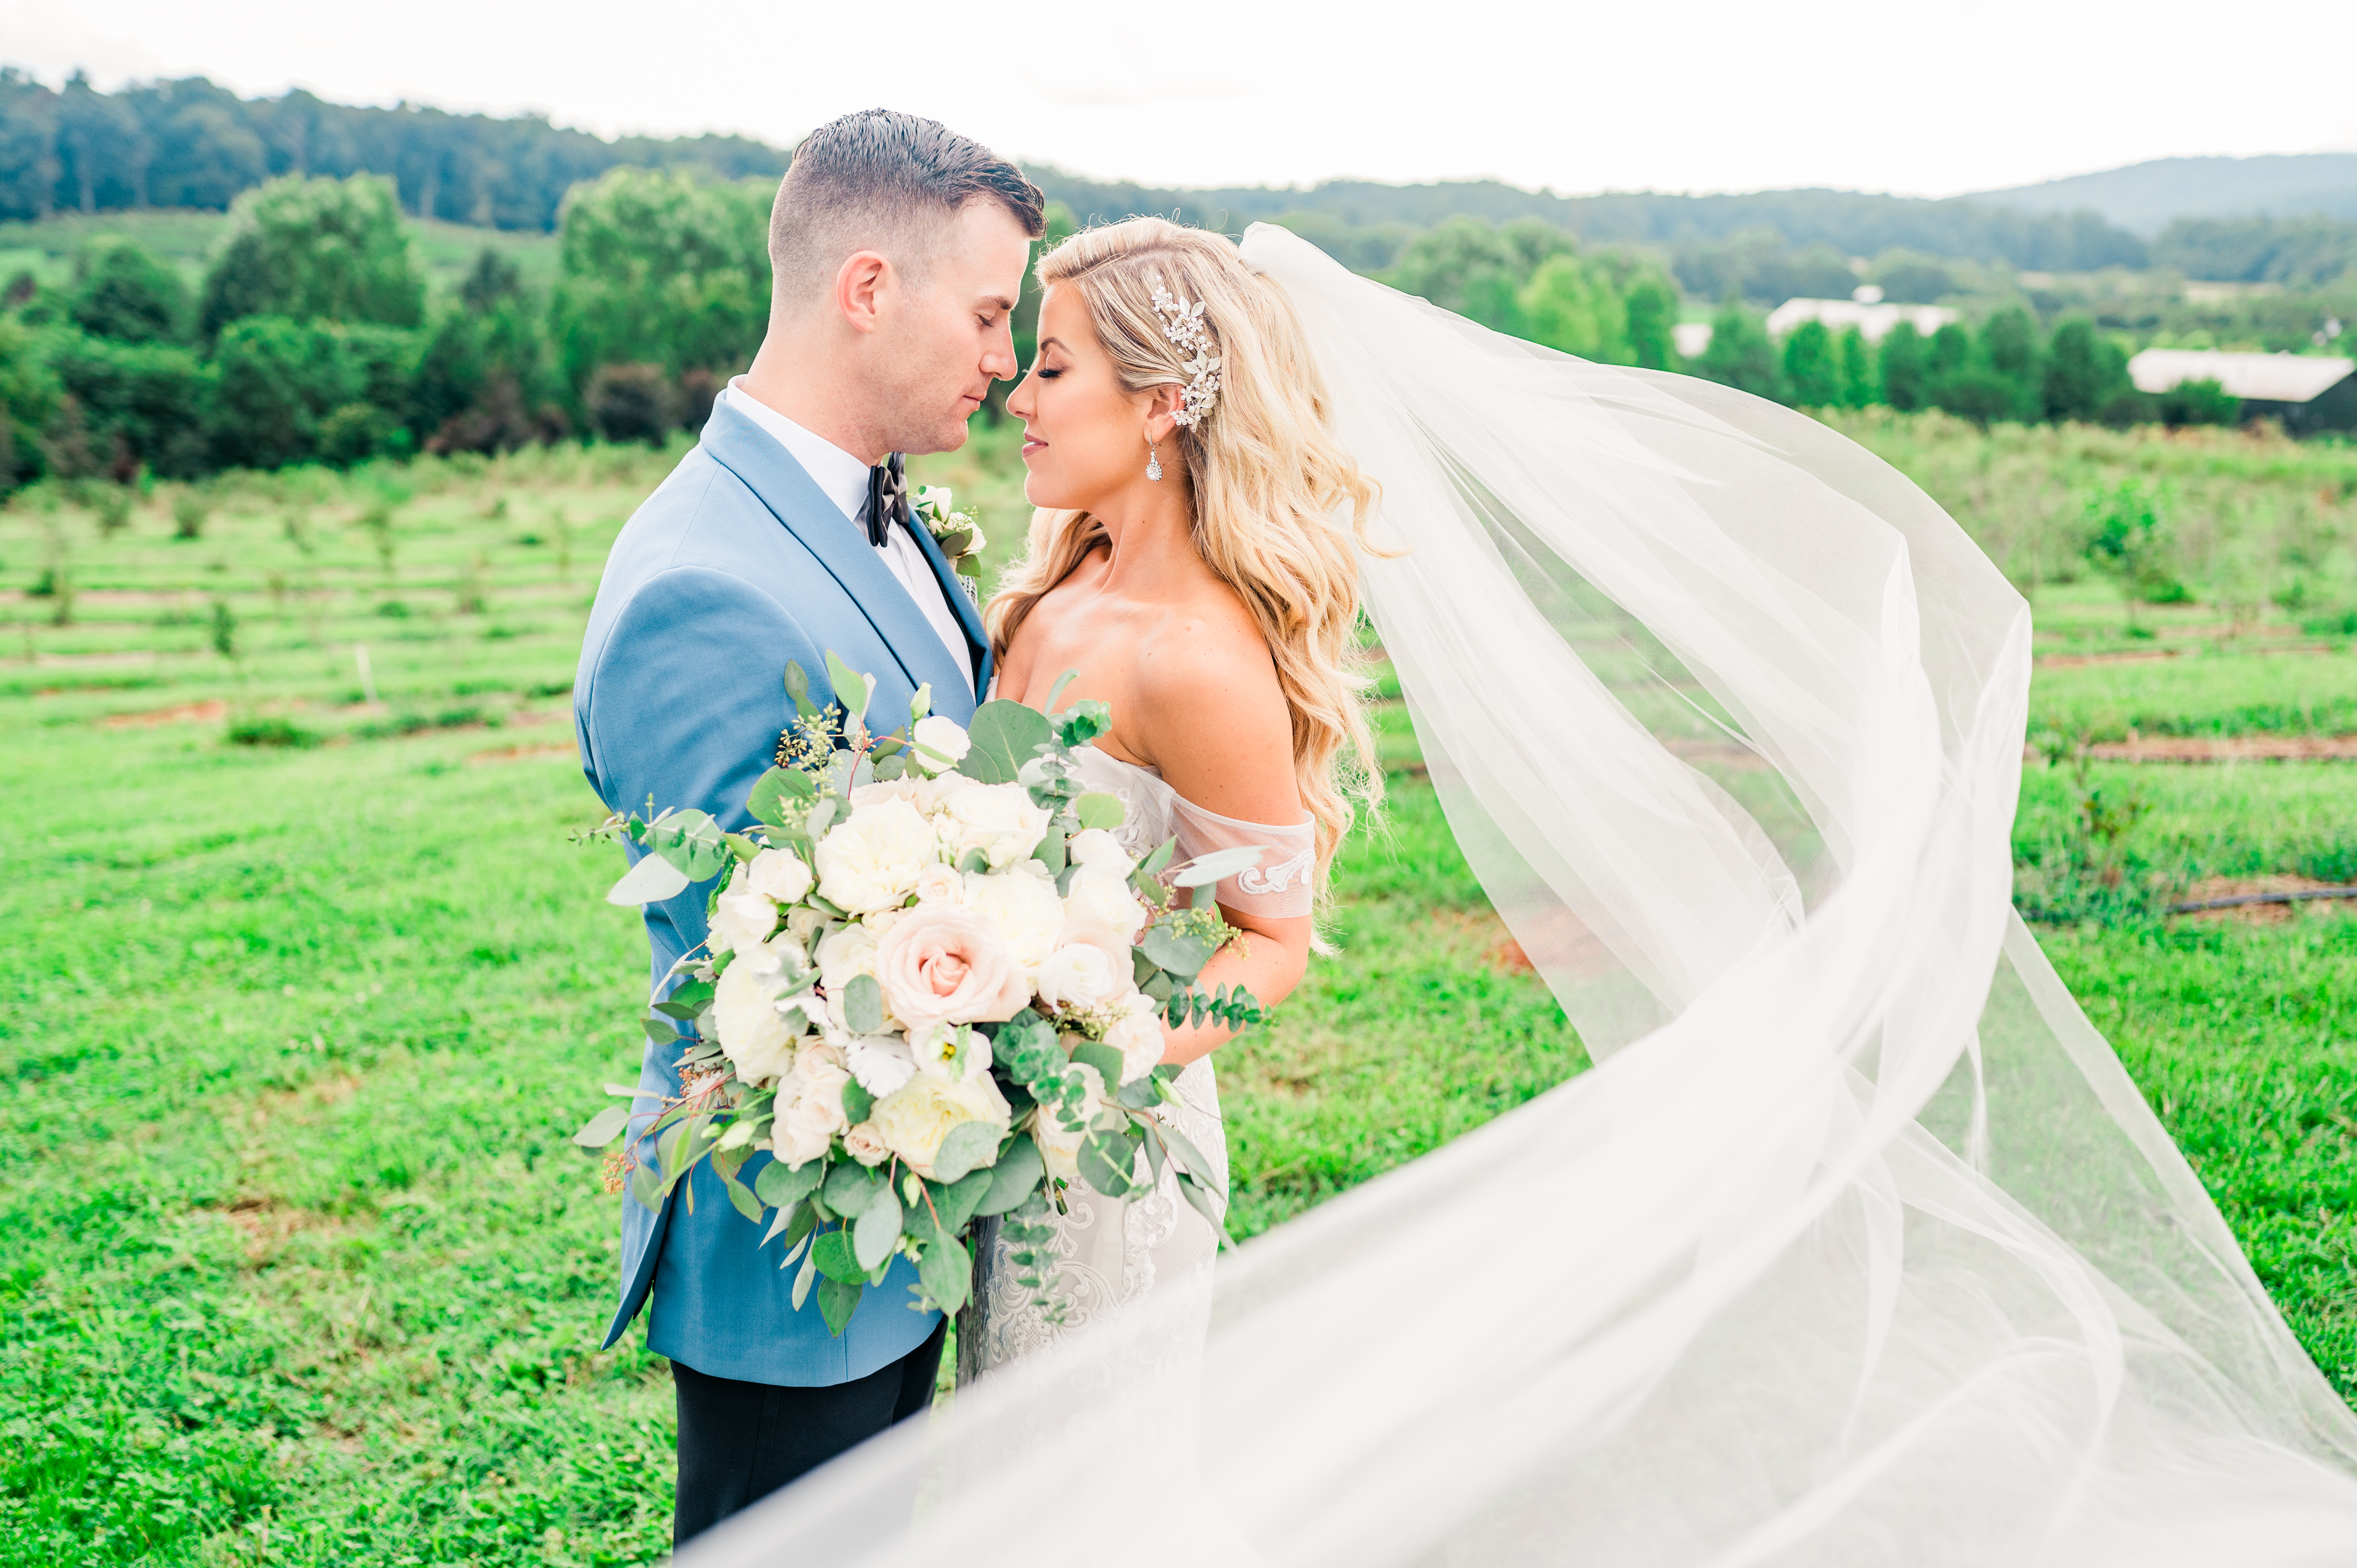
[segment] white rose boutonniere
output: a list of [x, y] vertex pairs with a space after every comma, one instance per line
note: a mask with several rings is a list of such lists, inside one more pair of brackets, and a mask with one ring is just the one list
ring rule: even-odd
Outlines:
[[910, 495], [911, 519], [922, 524], [955, 573], [966, 581], [964, 585], [970, 598], [977, 597], [981, 567], [980, 553], [987, 542], [979, 525], [978, 512], [973, 509], [953, 510], [953, 492], [947, 487], [920, 486]]

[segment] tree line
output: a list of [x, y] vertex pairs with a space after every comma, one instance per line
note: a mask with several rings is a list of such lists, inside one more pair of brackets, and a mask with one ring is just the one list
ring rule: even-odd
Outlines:
[[604, 138], [553, 125], [544, 117], [457, 114], [407, 104], [387, 109], [338, 105], [297, 89], [277, 98], [244, 99], [199, 77], [135, 84], [111, 94], [97, 91], [81, 72], [54, 91], [20, 70], [0, 68], [0, 219], [37, 220], [62, 211], [91, 213], [149, 208], [226, 209], [242, 193], [278, 176], [374, 173], [392, 181], [403, 209], [415, 216], [500, 229], [552, 231], [567, 190], [618, 166], [695, 168], [724, 179], [782, 174], [788, 154], [757, 141], [731, 136]]
[[[557, 282], [544, 295], [488, 246], [458, 288], [430, 297], [391, 179], [284, 176], [237, 198], [229, 235], [195, 287], [127, 239], [103, 239], [84, 251], [62, 285], [12, 285], [0, 328], [0, 487], [47, 475], [68, 480], [194, 477], [221, 467], [351, 463], [418, 452], [492, 452], [584, 433], [612, 441], [658, 441], [701, 424], [725, 379], [748, 363], [766, 327], [770, 286], [765, 242], [770, 179], [716, 180], [687, 171], [619, 167], [573, 189], [560, 208]], [[1655, 252], [1594, 244], [1534, 217], [1496, 224], [1460, 216], [1421, 232], [1403, 246], [1383, 280], [1484, 324], [1593, 360], [1694, 372], [1799, 406], [1939, 407], [1975, 420], [2189, 421], [2233, 418], [2233, 403], [2199, 387], [2153, 400], [2128, 386], [2124, 351], [2087, 319], [2064, 319], [2049, 333], [2019, 307], [1921, 338], [1903, 326], [1878, 345], [1810, 322], [1774, 344], [1738, 286], [1728, 288], [1707, 351], [1688, 363], [1676, 351], [1680, 280]], [[1028, 362], [1036, 295], [1017, 317], [1017, 348]], [[1071, 231], [1072, 213], [1052, 206], [1050, 241]]]

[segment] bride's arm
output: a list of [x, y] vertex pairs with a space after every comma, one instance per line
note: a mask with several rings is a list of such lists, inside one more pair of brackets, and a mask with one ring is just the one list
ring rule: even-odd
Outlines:
[[[1265, 647], [1256, 635], [1240, 640], [1230, 628], [1206, 626], [1159, 635], [1138, 666], [1140, 739], [1165, 779], [1183, 799], [1207, 811], [1247, 823], [1298, 824], [1306, 816], [1294, 773], [1290, 717]], [[1306, 971], [1314, 926], [1310, 917], [1277, 918], [1222, 904], [1221, 913], [1245, 939], [1220, 951], [1198, 980], [1203, 991], [1240, 985], [1271, 1007], [1296, 989]], [[1180, 1065], [1208, 1054], [1230, 1036], [1228, 1029], [1210, 1024], [1167, 1030], [1166, 1061]]]

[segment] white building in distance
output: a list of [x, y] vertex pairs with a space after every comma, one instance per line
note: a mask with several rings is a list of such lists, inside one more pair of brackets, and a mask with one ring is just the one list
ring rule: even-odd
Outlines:
[[2274, 419], [2293, 435], [2357, 429], [2357, 360], [2341, 356], [2150, 349], [2135, 355], [2127, 363], [2131, 380], [2139, 392], [2161, 394], [2187, 381], [2214, 381], [2227, 395], [2240, 400], [2243, 419]]
[[1770, 313], [1766, 321], [1770, 336], [1781, 338], [1806, 320], [1819, 320], [1836, 335], [1854, 326], [1859, 328], [1867, 341], [1877, 344], [1902, 321], [1911, 323], [1918, 333], [1927, 337], [1960, 318], [1958, 311], [1949, 307], [1892, 304], [1880, 301], [1878, 289], [1862, 288], [1857, 293], [1876, 296], [1871, 300], [1789, 299]]

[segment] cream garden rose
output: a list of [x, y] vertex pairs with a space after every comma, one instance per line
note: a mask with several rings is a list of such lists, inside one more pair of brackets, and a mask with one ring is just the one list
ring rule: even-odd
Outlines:
[[740, 1078], [754, 1084], [765, 1084], [780, 1077], [791, 1066], [799, 1031], [776, 1008], [783, 991], [778, 964], [759, 965], [741, 956], [716, 981], [713, 1004], [715, 1029], [723, 1050]]
[[1067, 922], [1062, 900], [1056, 896], [1054, 883], [1036, 862], [1027, 862], [1002, 875], [969, 874], [965, 884], [964, 907], [992, 922], [1028, 979], [1052, 952]]
[[958, 1126], [976, 1122], [985, 1122], [1002, 1134], [1011, 1126], [1011, 1109], [989, 1073], [961, 1079], [920, 1072], [899, 1090], [877, 1102], [868, 1122], [886, 1147], [917, 1175], [931, 1179], [935, 1176], [933, 1162], [949, 1133]]
[[938, 773], [963, 759], [970, 750], [971, 742], [966, 730], [942, 714], [931, 714], [915, 723], [910, 733], [916, 748], [912, 754], [917, 766], [931, 773]]
[[942, 1023], [1008, 1020], [1028, 1002], [1031, 989], [1022, 968], [991, 920], [970, 909], [941, 904], [925, 904], [908, 913], [881, 941], [876, 953], [876, 972], [891, 1015], [913, 1029]]
[[907, 800], [893, 799], [854, 809], [847, 820], [829, 830], [817, 844], [813, 856], [819, 893], [832, 904], [855, 915], [890, 908], [906, 899], [925, 866], [938, 858], [937, 842], [931, 824]]
[[1133, 990], [1134, 979], [1127, 944], [1100, 927], [1069, 925], [1054, 951], [1039, 965], [1035, 983], [1040, 1001], [1051, 1008], [1084, 1012], [1101, 1007]]
[[778, 903], [753, 885], [750, 865], [739, 863], [716, 903], [708, 929], [707, 948], [714, 955], [748, 950], [767, 940], [780, 918]]
[[937, 820], [947, 858], [955, 861], [974, 849], [983, 852], [991, 869], [1000, 870], [1030, 855], [1047, 832], [1051, 813], [1033, 802], [1028, 789], [1018, 783], [971, 787], [952, 793], [945, 802]]
[[850, 981], [860, 974], [875, 974], [879, 935], [866, 926], [855, 923], [839, 928], [820, 943], [816, 955], [822, 984], [831, 997], [839, 996]]
[[1073, 923], [1099, 927], [1114, 933], [1125, 941], [1134, 940], [1146, 921], [1146, 910], [1125, 875], [1083, 865], [1070, 878], [1062, 906]]
[[748, 888], [780, 906], [792, 904], [806, 896], [813, 884], [810, 867], [791, 851], [773, 847], [763, 849], [741, 868]]
[[920, 904], [963, 904], [964, 877], [952, 866], [937, 864], [928, 867], [920, 875], [915, 889], [915, 895]]
[[1124, 1059], [1123, 1082], [1130, 1083], [1146, 1075], [1161, 1061], [1166, 1048], [1166, 1036], [1160, 1014], [1149, 998], [1134, 993], [1124, 1004], [1123, 1016], [1105, 1032], [1104, 1043], [1121, 1052]]

